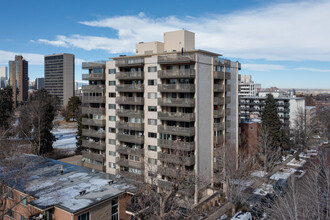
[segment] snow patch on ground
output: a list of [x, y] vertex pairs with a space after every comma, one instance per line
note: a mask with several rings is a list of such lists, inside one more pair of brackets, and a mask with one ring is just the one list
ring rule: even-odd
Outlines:
[[57, 140], [53, 143], [53, 148], [56, 149], [64, 149], [73, 150], [73, 152], [76, 148], [76, 135], [77, 129], [75, 128], [54, 128], [52, 132], [55, 136]]

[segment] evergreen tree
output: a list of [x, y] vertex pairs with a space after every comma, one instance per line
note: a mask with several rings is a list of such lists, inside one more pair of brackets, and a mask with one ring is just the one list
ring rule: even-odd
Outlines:
[[13, 111], [13, 105], [12, 88], [8, 86], [5, 88], [6, 89], [0, 90], [0, 128], [7, 129], [9, 128], [10, 124], [10, 118], [12, 117]]
[[81, 107], [81, 102], [78, 96], [72, 96], [69, 100], [68, 104], [65, 110], [65, 119], [66, 121], [70, 121], [72, 119], [74, 121], [76, 121], [78, 119], [79, 109], [80, 105]]
[[82, 152], [85, 148], [82, 146], [82, 142], [84, 138], [83, 139], [82, 132], [83, 127], [84, 129], [84, 124], [83, 126], [82, 121], [83, 115], [79, 115], [81, 116], [78, 116], [77, 123], [78, 125], [77, 130], [76, 141], [77, 139], [76, 146], [77, 146], [76, 151], [75, 149], [76, 154], [81, 154], [81, 150]]
[[262, 112], [262, 126], [266, 129], [268, 130], [271, 142], [270, 146], [273, 148], [280, 146], [281, 140], [281, 122], [279, 118], [277, 110], [276, 103], [272, 95], [270, 94], [269, 94], [265, 102], [265, 106], [263, 111]]

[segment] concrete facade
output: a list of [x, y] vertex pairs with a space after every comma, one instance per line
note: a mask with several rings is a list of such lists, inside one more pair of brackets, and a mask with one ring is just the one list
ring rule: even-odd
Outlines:
[[9, 61], [9, 84], [12, 88], [13, 90], [13, 94], [14, 106], [16, 106], [21, 102], [27, 101], [28, 97], [29, 80], [28, 75], [28, 61], [24, 60], [23, 56], [17, 55], [19, 56], [15, 56], [15, 60], [13, 61]]
[[2, 89], [6, 87], [8, 82], [7, 69], [7, 67], [0, 67], [0, 89]]
[[50, 94], [55, 95], [60, 99], [60, 103], [62, 106], [66, 106], [70, 98], [74, 96], [75, 68], [75, 58], [73, 54], [62, 53], [60, 54], [46, 55], [44, 59], [45, 63], [45, 73], [44, 71], [45, 76], [44, 78], [45, 88]]

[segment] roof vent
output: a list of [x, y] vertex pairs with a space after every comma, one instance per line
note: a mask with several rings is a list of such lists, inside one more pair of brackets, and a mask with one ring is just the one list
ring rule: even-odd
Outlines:
[[63, 165], [60, 166], [60, 172], [62, 176], [64, 172]]
[[110, 185], [114, 183], [114, 182], [115, 181], [111, 180], [109, 181], [108, 182], [109, 186]]
[[79, 194], [82, 195], [86, 194], [86, 190], [82, 190], [84, 191], [80, 191]]
[[127, 55], [119, 55], [119, 57], [125, 57]]

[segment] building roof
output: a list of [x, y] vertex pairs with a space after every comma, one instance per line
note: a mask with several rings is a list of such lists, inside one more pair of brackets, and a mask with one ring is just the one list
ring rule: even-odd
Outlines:
[[[107, 201], [126, 192], [133, 192], [137, 190], [136, 186], [133, 185], [132, 181], [112, 175], [101, 172], [94, 171], [94, 172], [86, 168], [34, 155], [28, 155], [20, 155], [18, 159], [25, 162], [27, 165], [23, 167], [24, 173], [24, 178], [20, 179], [18, 183], [9, 182], [7, 184], [18, 190], [35, 198], [30, 204], [42, 210], [45, 210], [54, 206], [74, 214], [93, 205]], [[63, 169], [63, 175], [61, 172]]]
[[[306, 98], [302, 97], [288, 96], [282, 96], [278, 97], [273, 97], [275, 101], [276, 100], [303, 100]], [[256, 99], [254, 100], [263, 99], [267, 99], [267, 97], [253, 96], [244, 96], [240, 98], [243, 99]]]

